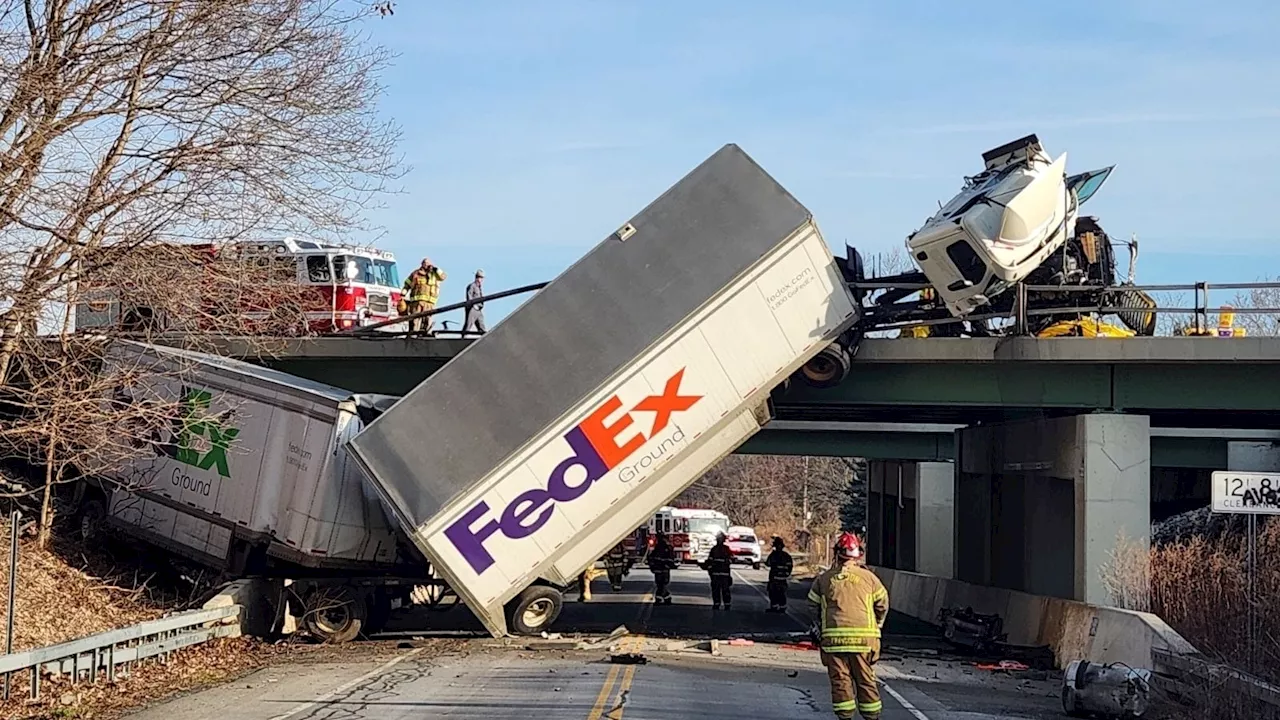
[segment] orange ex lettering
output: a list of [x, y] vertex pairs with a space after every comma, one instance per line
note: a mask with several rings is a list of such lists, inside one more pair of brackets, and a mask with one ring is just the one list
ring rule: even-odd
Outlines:
[[[691, 409], [704, 396], [679, 394], [684, 372], [682, 367], [668, 379], [661, 394], [646, 397], [612, 424], [607, 424], [607, 418], [622, 406], [616, 394], [611, 396], [563, 436], [573, 453], [552, 470], [544, 488], [534, 487], [515, 496], [495, 518], [491, 517], [477, 528], [476, 524], [490, 514], [490, 507], [485, 500], [480, 500], [445, 529], [444, 533], [477, 574], [483, 573], [496, 562], [483, 543], [497, 531], [513, 540], [532, 536], [550, 519], [555, 503], [570, 503], [585, 494], [594, 483], [641, 448], [646, 442], [667, 427], [673, 414]], [[633, 425], [632, 412], [649, 412], [655, 415], [649, 436], [637, 432], [619, 445], [619, 436]], [[567, 472], [576, 465], [584, 474], [576, 484], [570, 484]]]

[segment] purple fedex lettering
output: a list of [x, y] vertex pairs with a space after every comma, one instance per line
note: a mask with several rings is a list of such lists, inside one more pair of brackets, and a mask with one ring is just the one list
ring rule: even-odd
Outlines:
[[[495, 560], [483, 544], [497, 531], [512, 539], [528, 537], [542, 527], [550, 518], [556, 502], [571, 502], [582, 496], [592, 484], [608, 472], [608, 467], [580, 428], [575, 427], [563, 436], [574, 453], [557, 465], [549, 476], [546, 489], [535, 488], [524, 492], [514, 498], [502, 511], [499, 520], [489, 520], [477, 529], [472, 528], [490, 512], [487, 502], [479, 501], [443, 532], [478, 575], [494, 564]], [[575, 466], [584, 469], [583, 478], [576, 484], [570, 483], [569, 470]]]

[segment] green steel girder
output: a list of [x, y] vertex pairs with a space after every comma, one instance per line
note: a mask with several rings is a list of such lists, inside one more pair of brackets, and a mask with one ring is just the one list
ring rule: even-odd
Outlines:
[[1273, 364], [1223, 363], [1157, 364], [1133, 363], [982, 363], [856, 364], [847, 381], [834, 388], [820, 390], [794, 382], [781, 400], [789, 406], [988, 406], [1107, 410], [1222, 410], [1252, 412], [1280, 412], [1280, 368]]
[[[766, 427], [735, 452], [742, 454], [855, 457], [883, 460], [903, 460], [927, 462], [954, 460], [954, 438], [952, 433], [873, 431], [840, 431], [773, 430]], [[1169, 437], [1153, 436], [1151, 440], [1151, 466], [1156, 467], [1195, 468], [1217, 470], [1227, 467], [1227, 440], [1222, 438]]]

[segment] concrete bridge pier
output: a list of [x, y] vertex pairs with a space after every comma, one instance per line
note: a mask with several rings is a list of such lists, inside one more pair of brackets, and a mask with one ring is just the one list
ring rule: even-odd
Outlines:
[[1150, 418], [1140, 415], [1097, 413], [1060, 418], [1022, 421], [966, 428], [958, 431], [955, 494], [955, 578], [973, 583], [1106, 605], [1111, 603], [1100, 573], [1122, 536], [1146, 548], [1150, 530]]

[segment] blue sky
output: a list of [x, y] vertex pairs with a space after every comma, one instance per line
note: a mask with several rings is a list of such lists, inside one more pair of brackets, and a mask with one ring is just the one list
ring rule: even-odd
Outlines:
[[[829, 243], [839, 252], [847, 241], [869, 254], [897, 247], [981, 165], [980, 152], [1034, 131], [1053, 155], [1066, 151], [1072, 172], [1116, 163], [1114, 175], [1087, 207], [1116, 238], [1140, 237], [1139, 282], [1246, 281], [1280, 275], [1280, 232], [1275, 211], [1280, 155], [1280, 2], [1247, 0], [1212, 3], [1169, 0], [1051, 3], [1016, 1], [829, 2], [614, 0], [399, 0], [394, 16], [369, 23], [372, 38], [396, 53], [381, 110], [404, 128], [402, 151], [411, 169], [399, 193], [372, 216], [388, 233], [378, 244], [397, 253], [403, 274], [425, 253], [451, 273], [441, 302], [458, 301], [475, 268], [484, 267], [490, 291], [552, 278], [721, 145], [736, 142], [813, 211]], [[511, 300], [491, 307], [491, 322], [515, 305]]]

